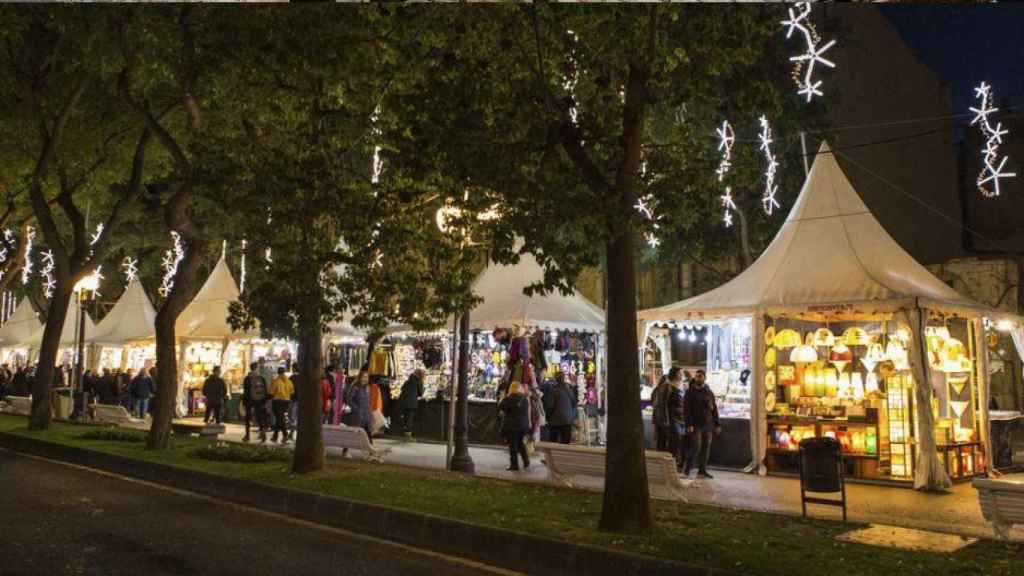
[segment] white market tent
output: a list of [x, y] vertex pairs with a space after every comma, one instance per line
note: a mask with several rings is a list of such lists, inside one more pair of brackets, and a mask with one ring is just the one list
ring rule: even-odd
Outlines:
[[29, 343], [33, 335], [38, 331], [42, 329], [42, 325], [38, 318], [38, 314], [28, 298], [23, 298], [16, 308], [12, 316], [0, 328], [0, 347], [4, 348], [23, 347], [29, 347]]
[[140, 281], [136, 278], [129, 285], [113, 307], [96, 327], [95, 335], [89, 339], [90, 343], [106, 346], [123, 346], [127, 343], [152, 339], [155, 335], [154, 323], [156, 312], [145, 291]]
[[[77, 307], [73, 304], [68, 310], [61, 333], [59, 345], [61, 348], [73, 346], [76, 344], [78, 332], [78, 316]], [[45, 329], [44, 323], [38, 328], [28, 340], [26, 344], [29, 347], [38, 350], [42, 342]], [[86, 343], [96, 334], [96, 326], [86, 312], [84, 321], [85, 325], [84, 335]]]
[[233, 330], [228, 321], [230, 303], [239, 300], [240, 292], [223, 256], [222, 256], [196, 296], [179, 316], [176, 325], [176, 337], [183, 340], [224, 340], [257, 337], [259, 331], [246, 332]]
[[[900, 314], [915, 332], [911, 361], [915, 383], [928, 383], [928, 365], [919, 349], [923, 330], [922, 310], [935, 310], [966, 317], [975, 323], [977, 339], [982, 339], [981, 316], [999, 314], [958, 294], [912, 258], [877, 221], [843, 173], [827, 144], [823, 142], [800, 194], [781, 229], [756, 262], [732, 280], [709, 292], [666, 306], [639, 312], [641, 343], [653, 324], [746, 317], [752, 319], [752, 372], [755, 376], [751, 402], [751, 444], [753, 452], [752, 469], [761, 469], [765, 451], [764, 369], [761, 365], [765, 315], [792, 314], [807, 317], [836, 317], [890, 313]], [[947, 486], [949, 481], [935, 454], [929, 384], [915, 386], [921, 433], [919, 448], [922, 465], [917, 466], [915, 481], [917, 487], [937, 488]], [[981, 432], [989, 453], [987, 401], [981, 402]], [[978, 384], [982, 399], [988, 398], [987, 365]], [[983, 353], [978, 361], [988, 363]]]

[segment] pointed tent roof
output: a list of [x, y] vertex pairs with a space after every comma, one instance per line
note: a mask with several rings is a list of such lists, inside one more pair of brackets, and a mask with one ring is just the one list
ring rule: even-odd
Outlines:
[[748, 314], [756, 310], [854, 303], [891, 301], [921, 298], [947, 306], [977, 309], [984, 307], [960, 295], [917, 262], [890, 236], [871, 213], [842, 171], [827, 144], [823, 142], [801, 192], [786, 220], [769, 246], [752, 265], [727, 283], [706, 293], [669, 305], [640, 312], [639, 318], [648, 322], [667, 321], [697, 316], [718, 316]]
[[28, 298], [23, 298], [16, 308], [12, 316], [0, 328], [0, 347], [10, 347], [27, 344], [35, 332], [41, 329], [42, 325], [38, 318], [38, 314]]
[[176, 324], [176, 336], [180, 338], [201, 339], [214, 339], [256, 337], [257, 333], [235, 332], [227, 321], [230, 303], [238, 300], [240, 293], [237, 285], [222, 255], [208, 278], [193, 300], [180, 315]]
[[156, 312], [140, 282], [136, 277], [128, 286], [117, 302], [97, 326], [95, 335], [89, 342], [105, 344], [122, 345], [128, 342], [150, 339], [156, 335], [154, 325]]
[[[64, 347], [75, 345], [77, 339], [78, 327], [77, 319], [78, 319], [77, 305], [73, 300], [71, 306], [69, 306], [60, 337], [59, 346]], [[28, 341], [21, 344], [34, 348], [39, 348], [43, 339], [45, 328], [45, 324], [40, 324], [39, 328], [29, 337]], [[87, 312], [85, 314], [85, 326], [84, 337], [86, 342], [90, 342], [96, 332], [96, 326]]]
[[471, 328], [482, 330], [526, 326], [548, 329], [570, 329], [594, 331], [602, 331], [605, 325], [605, 315], [603, 310], [592, 303], [576, 291], [567, 296], [556, 290], [544, 295], [527, 296], [522, 292], [525, 286], [541, 281], [544, 276], [543, 270], [531, 253], [521, 255], [518, 263], [513, 265], [490, 264], [474, 282], [473, 290], [484, 300], [470, 312]]

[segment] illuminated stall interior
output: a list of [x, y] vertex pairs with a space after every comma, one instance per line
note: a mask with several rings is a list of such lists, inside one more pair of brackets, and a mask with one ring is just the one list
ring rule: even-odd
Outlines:
[[97, 325], [94, 336], [88, 341], [94, 348], [93, 354], [97, 358], [93, 369], [130, 370], [137, 372], [144, 367], [151, 366], [155, 361], [154, 324], [156, 312], [140, 281], [136, 278], [132, 280], [116, 303]]
[[31, 359], [31, 339], [35, 333], [42, 329], [42, 325], [33, 306], [28, 298], [23, 298], [11, 316], [0, 328], [0, 364], [7, 364], [11, 369], [27, 365]]

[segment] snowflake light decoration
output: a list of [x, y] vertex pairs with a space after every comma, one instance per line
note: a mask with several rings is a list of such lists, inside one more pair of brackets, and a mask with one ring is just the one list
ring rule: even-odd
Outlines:
[[32, 256], [33, 244], [36, 234], [35, 229], [31, 227], [28, 227], [26, 233], [26, 244], [25, 259], [22, 271], [22, 284], [27, 285], [31, 276], [33, 265], [31, 257]]
[[977, 187], [984, 197], [994, 197], [1000, 195], [999, 180], [1003, 178], [1015, 177], [1017, 173], [1003, 172], [1008, 158], [1004, 155], [1000, 161], [999, 148], [1004, 136], [1008, 135], [1008, 130], [1004, 129], [1001, 123], [997, 123], [993, 127], [989, 117], [999, 109], [991, 106], [994, 98], [990, 84], [983, 82], [975, 89], [976, 97], [982, 99], [978, 108], [970, 107], [970, 111], [975, 113], [975, 117], [971, 120], [971, 125], [978, 124], [981, 131], [987, 140], [982, 155], [984, 165], [977, 179]]
[[572, 102], [569, 111], [570, 120], [574, 125], [578, 125], [578, 110], [575, 91], [579, 78], [579, 63], [576, 54], [576, 50], [579, 38], [573, 30], [567, 30], [566, 33], [571, 38], [573, 45], [569, 52], [569, 56], [568, 60], [571, 72], [563, 78], [563, 88], [569, 95]]
[[127, 255], [122, 262], [122, 266], [125, 276], [126, 287], [132, 283], [137, 278], [138, 270], [138, 260]]
[[[721, 151], [721, 159], [718, 167], [716, 173], [719, 182], [723, 182], [726, 176], [731, 169], [731, 153], [735, 138], [734, 132], [728, 121], [724, 120], [721, 127], [716, 130], [719, 140], [718, 151]], [[720, 197], [723, 205], [724, 211], [723, 219], [726, 227], [731, 227], [732, 223], [732, 219], [731, 210], [735, 210], [736, 206], [731, 195], [731, 188], [726, 186], [723, 195]]]
[[760, 145], [759, 149], [764, 155], [766, 160], [765, 177], [765, 188], [762, 200], [763, 207], [765, 211], [769, 216], [773, 214], [774, 209], [781, 207], [776, 198], [776, 194], [778, 189], [774, 182], [778, 166], [779, 165], [774, 154], [771, 149], [773, 141], [772, 132], [771, 128], [766, 117], [762, 115], [759, 119], [761, 130], [759, 135]]
[[55, 280], [53, 276], [53, 271], [55, 267], [54, 256], [51, 250], [47, 250], [42, 253], [43, 270], [41, 270], [41, 274], [44, 280], [44, 293], [46, 298], [48, 299], [52, 298], [56, 284]]
[[162, 264], [165, 272], [158, 292], [163, 297], [167, 297], [174, 286], [174, 279], [179, 265], [184, 258], [184, 247], [179, 233], [175, 231], [171, 231], [172, 241], [173, 245], [171, 249], [167, 250], [163, 258]]
[[655, 220], [653, 212], [648, 204], [649, 197], [645, 197], [639, 198], [635, 207], [645, 219], [652, 222], [652, 227], [655, 232], [648, 232], [645, 237], [650, 248], [655, 249], [660, 246], [660, 239], [658, 239], [655, 233], [659, 228], [659, 225]]
[[95, 245], [99, 240], [102, 233], [104, 229], [104, 224], [102, 223], [97, 224], [95, 233], [91, 236], [90, 245], [91, 246]]
[[241, 248], [242, 250], [240, 262], [240, 280], [239, 293], [244, 292], [245, 283], [246, 277], [246, 250], [247, 242], [244, 238], [241, 243]]
[[796, 30], [802, 34], [806, 44], [806, 51], [802, 54], [789, 58], [794, 63], [793, 78], [799, 89], [798, 94], [806, 96], [807, 102], [811, 101], [813, 97], [824, 95], [820, 89], [822, 80], [815, 81], [813, 75], [816, 63], [835, 69], [835, 63], [821, 56], [835, 44], [835, 39], [823, 44], [809, 18], [811, 11], [811, 2], [800, 2], [788, 9], [789, 19], [780, 23], [787, 27], [786, 36], [788, 40]]

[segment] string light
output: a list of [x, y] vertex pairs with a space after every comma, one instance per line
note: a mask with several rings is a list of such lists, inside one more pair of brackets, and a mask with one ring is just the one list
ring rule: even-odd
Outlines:
[[762, 199], [762, 205], [767, 215], [772, 215], [775, 208], [779, 208], [781, 204], [776, 200], [777, 186], [774, 184], [778, 163], [771, 149], [771, 145], [773, 141], [771, 128], [766, 117], [762, 115], [759, 119], [761, 130], [759, 135], [760, 145], [759, 149], [764, 153], [766, 161], [765, 178], [765, 190]]
[[55, 267], [54, 256], [51, 250], [48, 249], [42, 253], [43, 270], [41, 270], [41, 274], [44, 279], [44, 293], [46, 298], [48, 299], [52, 298], [56, 283], [53, 275], [53, 271]]
[[579, 78], [579, 63], [576, 54], [576, 50], [578, 43], [578, 35], [572, 30], [567, 30], [567, 34], [571, 39], [573, 44], [569, 51], [568, 61], [572, 72], [563, 78], [563, 88], [569, 95], [572, 103], [569, 109], [569, 113], [570, 119], [573, 124], [578, 126], [578, 110], [575, 91]]
[[[9, 229], [4, 229], [4, 238], [5, 242], [4, 245], [0, 246], [0, 265], [4, 264], [7, 260], [8, 252], [7, 246], [13, 245], [13, 232]], [[5, 274], [5, 270], [0, 266], [0, 280], [2, 280]]]
[[653, 212], [648, 204], [650, 196], [639, 198], [635, 207], [638, 211], [643, 216], [649, 221], [651, 221], [654, 232], [648, 232], [646, 235], [646, 240], [650, 248], [655, 249], [659, 247], [661, 242], [657, 237], [655, 233], [659, 228], [659, 225], [655, 222]]
[[90, 245], [91, 246], [95, 245], [99, 240], [102, 233], [104, 229], [104, 224], [102, 223], [97, 224], [95, 233], [91, 236]]
[[807, 102], [811, 101], [813, 97], [824, 95], [820, 89], [822, 81], [813, 79], [815, 65], [820, 64], [835, 69], [835, 63], [821, 56], [836, 43], [834, 39], [822, 45], [816, 30], [809, 18], [811, 11], [811, 2], [800, 2], [795, 5], [796, 12], [793, 7], [788, 9], [789, 19], [780, 23], [788, 27], [786, 34], [787, 40], [791, 37], [794, 31], [800, 31], [806, 43], [806, 51], [802, 54], [789, 58], [794, 63], [793, 78], [799, 89], [798, 94], [806, 96]]
[[184, 257], [184, 247], [179, 233], [172, 230], [171, 233], [173, 247], [167, 250], [163, 258], [164, 275], [158, 292], [163, 297], [167, 297], [173, 288], [175, 275], [180, 264]]
[[27, 285], [29, 281], [33, 267], [31, 256], [32, 256], [33, 244], [36, 234], [34, 227], [27, 227], [26, 234], [26, 242], [25, 259], [22, 271], [22, 284]]
[[[378, 184], [383, 168], [383, 163], [380, 157], [381, 146], [375, 144], [372, 159], [372, 165], [371, 184]], [[377, 125], [380, 112], [380, 107], [378, 103], [371, 116], [372, 133], [376, 136], [380, 136], [381, 132]]]
[[122, 266], [125, 276], [126, 287], [134, 281], [137, 277], [138, 269], [137, 265], [138, 263], [137, 259], [127, 256], [122, 260]]
[[244, 292], [245, 283], [246, 277], [246, 251], [247, 242], [244, 238], [241, 243], [242, 252], [241, 256], [240, 265], [240, 287], [239, 289], [240, 293]]
[[[987, 139], [982, 155], [984, 165], [977, 179], [977, 187], [984, 197], [994, 197], [1000, 195], [999, 180], [1003, 178], [1015, 177], [1016, 173], [1003, 171], [1008, 158], [1004, 155], [1000, 161], [999, 148], [1003, 138], [1009, 133], [999, 122], [993, 127], [988, 117], [999, 109], [992, 106], [993, 96], [992, 90], [989, 84], [982, 82], [975, 90], [976, 97], [982, 99], [978, 108], [969, 108], [975, 115], [970, 124], [978, 124], [982, 133]], [[987, 186], [991, 182], [991, 189]]]
[[[735, 139], [734, 131], [728, 121], [724, 120], [721, 127], [716, 129], [719, 140], [718, 151], [721, 151], [721, 159], [718, 167], [716, 171], [717, 176], [720, 183], [724, 181], [725, 177], [731, 168], [731, 154]], [[732, 223], [732, 217], [731, 210], [735, 210], [736, 206], [731, 195], [731, 187], [726, 186], [724, 192], [720, 198], [724, 209], [723, 221], [726, 227], [731, 227]]]

